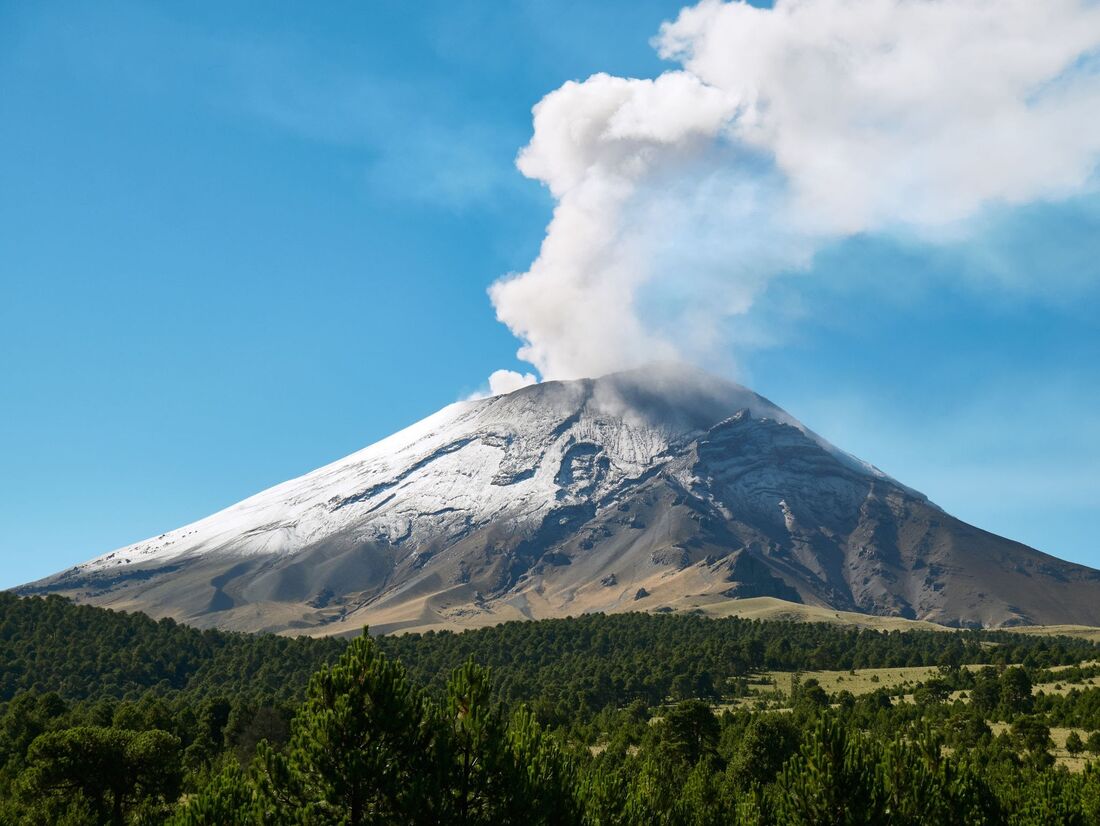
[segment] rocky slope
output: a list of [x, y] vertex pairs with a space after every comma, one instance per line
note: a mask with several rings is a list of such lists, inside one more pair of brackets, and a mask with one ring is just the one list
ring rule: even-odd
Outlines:
[[369, 623], [376, 631], [469, 626], [510, 619], [561, 616], [589, 611], [711, 610], [733, 599], [771, 597], [831, 609], [957, 625], [1100, 624], [1100, 574], [967, 525], [871, 466], [831, 446], [770, 402], [742, 387], [678, 367], [613, 374], [596, 380], [543, 383], [503, 396], [454, 404], [421, 422], [338, 462], [282, 484], [186, 527], [111, 553], [21, 589], [25, 593], [60, 592], [83, 602], [147, 612], [203, 626], [310, 633], [350, 633]]

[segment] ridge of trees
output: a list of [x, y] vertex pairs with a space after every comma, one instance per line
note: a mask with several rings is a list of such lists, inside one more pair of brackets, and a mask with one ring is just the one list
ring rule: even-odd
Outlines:
[[[1100, 814], [1100, 688], [1093, 686], [1100, 646], [1083, 640], [985, 631], [884, 633], [824, 625], [635, 614], [515, 623], [475, 631], [342, 640], [293, 639], [204, 631], [146, 617], [72, 605], [58, 597], [22, 598], [0, 593], [0, 824], [323, 824], [330, 823], [587, 824], [699, 824], [876, 823], [1095, 824]], [[829, 693], [800, 670], [912, 666], [937, 667], [921, 684], [863, 694]], [[764, 669], [793, 671], [792, 690], [781, 711], [763, 700], [738, 702]], [[1075, 774], [1054, 763], [1050, 726], [1076, 727], [1065, 748], [1094, 765]], [[1064, 681], [1058, 693], [1033, 693], [1036, 682]]]
[[313, 639], [200, 630], [165, 619], [156, 621], [144, 615], [75, 604], [59, 596], [24, 597], [0, 591], [0, 702], [9, 700], [21, 691], [55, 691], [70, 700], [136, 697], [151, 690], [163, 695], [184, 691], [198, 698], [216, 694], [261, 693], [282, 699], [299, 698], [313, 672], [323, 664], [335, 660], [346, 646], [346, 641], [329, 638]]

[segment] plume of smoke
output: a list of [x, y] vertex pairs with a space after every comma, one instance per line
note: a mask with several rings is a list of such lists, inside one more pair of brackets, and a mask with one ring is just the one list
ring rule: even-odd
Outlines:
[[704, 0], [662, 27], [655, 44], [661, 56], [681, 66], [652, 80], [599, 75], [565, 84], [534, 106], [534, 136], [516, 160], [521, 173], [545, 183], [557, 203], [538, 257], [526, 272], [502, 278], [489, 289], [498, 317], [523, 343], [518, 355], [547, 379], [594, 375], [655, 360], [707, 358], [727, 350], [730, 321], [748, 310], [773, 276], [805, 268], [823, 243], [857, 233], [904, 231], [935, 239], [965, 236], [969, 221], [987, 206], [1063, 198], [1087, 187], [1100, 155], [1100, 6], [1088, 0], [778, 0], [770, 10], [719, 0]]
[[499, 395], [507, 394], [524, 387], [536, 384], [539, 380], [531, 373], [520, 373], [516, 371], [504, 369], [498, 369], [489, 376], [487, 390], [483, 388], [465, 397], [468, 400], [477, 400]]

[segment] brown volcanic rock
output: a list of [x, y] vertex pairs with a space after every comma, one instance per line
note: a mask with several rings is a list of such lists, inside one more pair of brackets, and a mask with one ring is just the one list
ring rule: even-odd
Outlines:
[[350, 633], [368, 623], [378, 631], [484, 624], [514, 618], [540, 618], [594, 611], [659, 610], [771, 597], [844, 611], [957, 625], [1100, 624], [1100, 574], [967, 525], [940, 510], [925, 497], [823, 441], [779, 408], [745, 388], [688, 370], [661, 368], [572, 382], [550, 382], [486, 400], [459, 403], [357, 454], [271, 489], [199, 522], [110, 554], [22, 589], [23, 593], [62, 592], [82, 602], [138, 610], [203, 626], [310, 633]]

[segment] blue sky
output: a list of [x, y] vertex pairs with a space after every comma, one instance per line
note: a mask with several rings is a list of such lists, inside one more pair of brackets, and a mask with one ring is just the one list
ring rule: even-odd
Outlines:
[[[650, 78], [666, 68], [649, 41], [680, 3], [535, 1], [511, 3], [151, 4], [2, 4], [0, 12], [0, 512], [0, 587], [12, 586], [172, 528], [353, 451], [477, 389], [494, 368], [530, 369], [514, 357], [518, 342], [495, 318], [485, 289], [504, 273], [525, 270], [536, 256], [554, 202], [540, 185], [515, 171], [515, 154], [531, 137], [531, 106], [562, 83], [598, 72]], [[937, 243], [865, 233], [822, 246], [808, 270], [772, 280], [733, 336], [739, 378], [844, 448], [874, 463], [967, 521], [1069, 559], [1100, 567], [1100, 242], [1100, 197], [1087, 190], [1065, 199], [989, 211], [965, 238]]]

